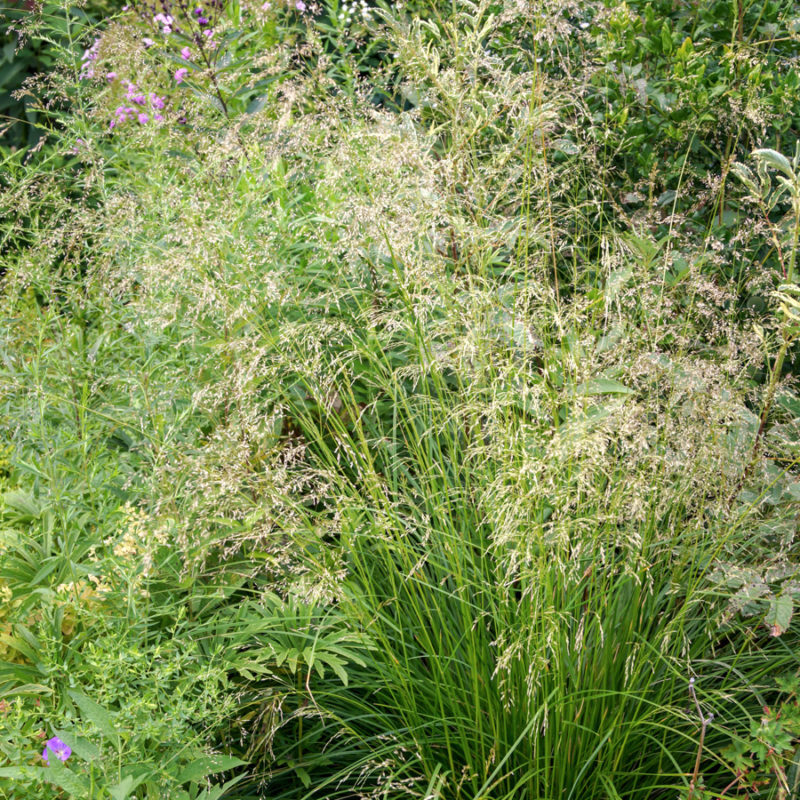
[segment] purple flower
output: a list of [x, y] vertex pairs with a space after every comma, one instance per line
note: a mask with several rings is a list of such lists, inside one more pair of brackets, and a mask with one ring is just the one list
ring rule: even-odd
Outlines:
[[198, 24], [202, 26], [208, 25], [210, 20], [206, 17], [202, 16], [198, 18]]
[[295, 6], [298, 11], [303, 12], [306, 10], [306, 6], [305, 2], [302, 1], [304, 0], [296, 0], [295, 5]]
[[185, 60], [190, 60], [191, 56], [191, 49], [187, 46], [188, 47], [184, 47], [181, 51], [181, 57]]
[[158, 113], [155, 113], [153, 119], [158, 122], [163, 121], [164, 118], [162, 114]]
[[117, 77], [117, 73], [113, 72], [109, 72], [106, 77], [107, 77], [108, 82], [113, 82], [116, 78]]
[[151, 106], [156, 109], [162, 110], [165, 106], [165, 102], [163, 98], [154, 94], [151, 94], [150, 97]]
[[72, 752], [70, 747], [58, 737], [53, 737], [48, 740], [42, 754], [42, 757], [49, 765], [48, 750], [54, 754], [60, 761], [65, 762], [70, 756]]
[[152, 39], [148, 37], [143, 37], [142, 41], [144, 45], [146, 49], [147, 48], [151, 47], [154, 43]]
[[138, 114], [138, 120], [140, 124], [145, 124], [149, 121], [149, 117], [148, 114], [142, 112]]
[[176, 70], [174, 74], [174, 81], [178, 84], [182, 83], [189, 71], [187, 68], [182, 67]]
[[194, 10], [194, 14], [199, 17], [203, 15], [203, 11], [202, 8], [199, 7]]
[[214, 35], [214, 33], [213, 29], [208, 29], [204, 31], [203, 30], [203, 35], [210, 38]]

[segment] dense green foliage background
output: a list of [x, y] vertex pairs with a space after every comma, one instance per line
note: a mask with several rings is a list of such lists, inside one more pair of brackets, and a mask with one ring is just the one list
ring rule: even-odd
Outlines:
[[[800, 18], [793, 2], [570, 2], [252, 3], [235, 1], [122, 7], [49, 5], [9, 18], [23, 49], [4, 48], [2, 114], [28, 119], [7, 129], [0, 152], [0, 796], [11, 799], [390, 798], [461, 800], [794, 797], [800, 786], [800, 643], [797, 632], [800, 397], [796, 388], [800, 295], [795, 269], [800, 233], [800, 100], [796, 65]], [[52, 736], [72, 750], [65, 762], [41, 754]]]

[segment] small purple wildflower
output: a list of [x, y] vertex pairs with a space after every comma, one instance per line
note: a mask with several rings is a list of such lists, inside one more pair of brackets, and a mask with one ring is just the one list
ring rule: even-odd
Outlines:
[[213, 29], [208, 29], [204, 31], [203, 30], [203, 35], [210, 38], [214, 35], [214, 33]]
[[150, 98], [151, 106], [154, 108], [159, 110], [164, 109], [165, 105], [165, 100], [161, 97], [151, 93]]
[[117, 73], [115, 72], [109, 72], [106, 77], [108, 82], [113, 82], [117, 77]]
[[199, 17], [203, 16], [203, 12], [202, 8], [199, 7], [194, 10], [194, 14]]
[[137, 118], [139, 123], [142, 124], [146, 124], [149, 120], [149, 115], [143, 112], [138, 114]]
[[202, 16], [197, 19], [199, 25], [204, 26], [209, 24], [209, 19], [206, 17]]
[[143, 45], [144, 43], [145, 48], [149, 48], [153, 46], [154, 42], [151, 38], [147, 37], [142, 38]]
[[185, 60], [190, 60], [192, 53], [191, 54], [191, 50], [188, 46], [181, 49], [181, 57]]
[[264, 11], [268, 11], [270, 10], [272, 6], [271, 2], [269, 2], [269, 0], [266, 1], [268, 2], [264, 2], [261, 8]]
[[96, 61], [98, 57], [97, 49], [100, 43], [100, 39], [99, 37], [94, 40], [92, 45], [84, 51], [81, 61], [82, 61], [80, 76], [78, 76], [82, 79], [94, 78], [94, 67], [92, 62]]
[[48, 750], [54, 754], [60, 761], [65, 762], [70, 756], [72, 752], [70, 747], [58, 737], [52, 737], [51, 739], [47, 740], [46, 745], [42, 753], [42, 757], [49, 765]]
[[296, 0], [295, 6], [298, 11], [303, 12], [306, 10], [306, 6], [305, 2], [302, 1], [304, 0]]
[[160, 122], [164, 119], [163, 115], [159, 113], [155, 113], [153, 117], [154, 121]]
[[178, 84], [182, 83], [189, 71], [187, 68], [182, 67], [176, 70], [174, 74], [174, 81]]

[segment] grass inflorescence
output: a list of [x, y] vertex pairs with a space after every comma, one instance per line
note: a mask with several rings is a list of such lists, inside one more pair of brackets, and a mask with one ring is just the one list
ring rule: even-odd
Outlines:
[[789, 63], [799, 32], [789, 4], [712, 2], [692, 13], [671, 3], [525, 2], [293, 3], [199, 1], [109, 10], [101, 26], [74, 7], [46, 6], [26, 23], [29, 36], [52, 37], [56, 66], [29, 83], [41, 135], [34, 150], [2, 149], [0, 351], [0, 793], [10, 798], [189, 798], [528, 800], [792, 798], [800, 784], [800, 642], [791, 616], [800, 592], [797, 555], [799, 398], [794, 394], [800, 294], [794, 278], [800, 219], [800, 154], [786, 143], [799, 130]]

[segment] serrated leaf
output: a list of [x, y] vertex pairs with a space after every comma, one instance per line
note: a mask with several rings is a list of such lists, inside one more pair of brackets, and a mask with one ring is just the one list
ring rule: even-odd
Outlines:
[[339, 678], [346, 688], [348, 685], [348, 675], [344, 667], [344, 662], [337, 657], [331, 654], [326, 654], [324, 658], [325, 661]]
[[789, 628], [793, 612], [793, 601], [790, 594], [784, 593], [777, 597], [773, 597], [770, 601], [769, 608], [765, 617], [765, 622], [770, 628], [772, 636], [779, 636]]

